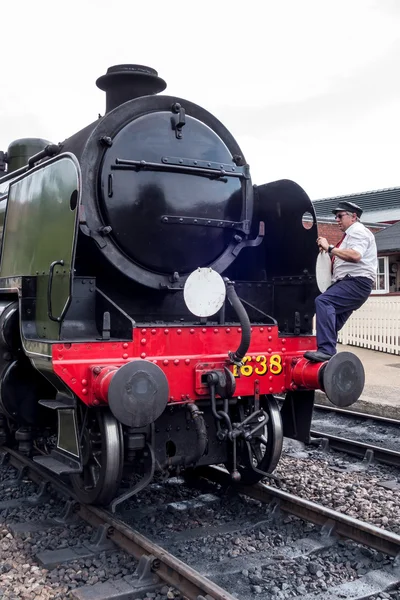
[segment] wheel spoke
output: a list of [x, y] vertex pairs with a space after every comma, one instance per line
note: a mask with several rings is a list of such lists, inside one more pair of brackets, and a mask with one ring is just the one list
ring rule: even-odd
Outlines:
[[90, 468], [86, 467], [83, 472], [82, 477], [83, 482], [83, 486], [85, 490], [89, 490], [93, 489], [94, 485], [93, 475]]
[[262, 461], [263, 455], [261, 451], [261, 449], [259, 445], [253, 445], [252, 443], [251, 447], [254, 455], [258, 464], [256, 466]]
[[93, 464], [91, 464], [88, 470], [90, 473], [93, 484], [92, 488], [93, 487], [95, 487], [98, 481], [99, 477], [99, 470], [97, 466]]
[[96, 451], [98, 452], [93, 452], [93, 458], [96, 463], [101, 470], [101, 463], [99, 459], [99, 456], [101, 459], [101, 451]]

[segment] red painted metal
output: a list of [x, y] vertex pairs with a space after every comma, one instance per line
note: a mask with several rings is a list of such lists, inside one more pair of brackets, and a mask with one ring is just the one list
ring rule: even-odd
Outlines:
[[318, 389], [321, 387], [319, 382], [320, 380], [320, 373], [325, 363], [319, 363], [311, 362], [304, 358], [293, 361], [294, 363], [291, 373], [292, 382], [289, 383], [292, 389], [302, 388], [311, 389]]
[[[228, 366], [232, 371], [236, 371], [227, 359], [229, 350], [235, 350], [239, 345], [241, 337], [241, 328], [224, 326], [210, 327], [180, 327], [147, 327], [133, 330], [133, 340], [128, 342], [102, 341], [87, 343], [57, 343], [53, 345], [52, 352], [54, 370], [82, 401], [89, 405], [107, 402], [107, 392], [113, 373], [119, 367], [129, 361], [142, 359], [152, 361], [164, 371], [169, 382], [170, 396], [169, 401], [181, 403], [195, 400], [210, 393], [201, 376], [208, 371]], [[293, 359], [302, 358], [305, 351], [316, 350], [315, 336], [279, 337], [277, 326], [253, 326], [251, 342], [244, 366], [236, 373], [236, 395], [253, 396], [256, 384], [260, 394], [281, 393], [291, 389], [290, 385], [309, 385], [317, 382], [317, 377], [310, 374], [314, 367], [307, 368], [304, 382], [295, 383], [293, 379]]]
[[97, 399], [97, 404], [102, 403], [108, 403], [108, 389], [112, 379], [114, 375], [118, 370], [118, 366], [108, 366], [104, 367], [95, 367], [92, 369], [93, 377], [93, 393], [94, 397], [93, 402], [95, 405]]

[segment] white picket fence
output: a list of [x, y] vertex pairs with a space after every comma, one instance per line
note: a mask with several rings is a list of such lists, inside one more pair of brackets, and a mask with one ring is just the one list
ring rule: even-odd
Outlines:
[[393, 354], [400, 354], [400, 296], [376, 297], [371, 296], [368, 300], [361, 308], [354, 312], [343, 328], [339, 333], [338, 341], [345, 345], [350, 345], [368, 348]]

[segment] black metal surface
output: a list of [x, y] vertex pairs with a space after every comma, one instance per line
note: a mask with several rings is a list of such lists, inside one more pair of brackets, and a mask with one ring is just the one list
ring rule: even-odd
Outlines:
[[34, 462], [45, 468], [49, 470], [53, 473], [57, 475], [64, 475], [80, 473], [82, 469], [79, 463], [72, 465], [57, 459], [55, 456], [39, 456], [33, 457]]
[[[194, 445], [194, 439], [197, 444], [197, 435], [194, 421], [189, 415], [185, 405], [169, 406], [155, 423], [154, 449], [157, 461], [164, 468], [169, 466], [173, 460], [175, 466], [183, 466], [188, 464], [187, 459], [194, 456], [196, 449]], [[197, 464], [224, 463], [228, 460], [229, 448], [229, 443], [220, 441], [217, 437], [216, 421], [213, 415], [208, 401], [200, 401], [197, 405], [201, 411], [206, 427], [208, 438], [206, 453], [198, 460]]]
[[363, 390], [365, 382], [365, 374], [363, 366], [359, 358], [355, 355], [349, 352], [340, 352], [331, 358], [323, 369], [322, 378], [323, 388], [329, 400], [335, 405], [341, 407], [349, 406], [358, 400]]
[[[295, 327], [299, 327], [301, 333], [311, 332], [312, 318], [315, 311], [314, 298], [318, 292], [315, 280], [315, 269], [318, 250], [315, 242], [317, 235], [317, 227], [312, 204], [308, 196], [299, 186], [292, 182], [286, 180], [257, 187], [258, 202], [256, 207], [260, 212], [259, 220], [266, 222], [266, 231], [264, 248], [268, 278], [274, 282], [274, 305], [271, 312], [279, 324], [281, 330], [294, 332]], [[310, 213], [314, 221], [313, 226], [309, 229], [303, 228], [302, 219], [305, 213]], [[300, 287], [293, 285], [295, 277], [302, 277]], [[299, 315], [300, 327], [296, 321], [296, 311]]]
[[54, 316], [52, 310], [52, 286], [53, 282], [54, 268], [58, 265], [64, 266], [64, 260], [56, 260], [51, 263], [49, 270], [48, 286], [47, 293], [47, 297], [48, 317], [53, 321], [58, 322], [62, 322], [66, 314], [72, 300], [73, 288], [73, 281], [74, 279], [72, 273], [70, 273], [69, 278], [69, 294], [64, 306], [59, 316]]
[[5, 173], [6, 167], [6, 154], [4, 151], [0, 151], [0, 176], [1, 178], [1, 173]]
[[218, 163], [202, 161], [196, 159], [174, 158], [162, 157], [161, 162], [151, 162], [144, 160], [134, 160], [119, 158], [115, 158], [115, 164], [110, 167], [113, 171], [124, 170], [132, 170], [139, 171], [143, 170], [158, 171], [163, 171], [175, 173], [181, 173], [202, 175], [206, 176], [210, 179], [225, 180], [229, 177], [244, 179], [249, 179], [248, 169], [235, 167]]
[[48, 144], [44, 149], [30, 157], [28, 163], [28, 167], [31, 168], [38, 162], [42, 159], [52, 157], [56, 155], [60, 152], [60, 147], [55, 144]]
[[107, 312], [110, 316], [110, 336], [122, 340], [132, 340], [132, 332], [136, 325], [134, 320], [109, 298], [106, 295], [96, 288], [95, 309], [97, 323], [102, 323], [104, 315]]
[[[217, 220], [250, 221], [252, 214], [252, 190], [249, 178], [242, 184], [231, 177], [226, 183], [196, 175], [147, 171], [110, 171], [117, 158], [161, 163], [162, 158], [179, 156], [222, 164], [231, 164], [237, 173], [244, 170], [236, 164], [235, 157], [242, 154], [236, 142], [223, 125], [205, 110], [188, 101], [166, 96], [148, 96], [127, 102], [62, 143], [62, 150], [72, 152], [80, 159], [85, 209], [81, 214], [81, 229], [91, 240], [82, 254], [78, 249], [77, 268], [98, 263], [101, 270], [101, 259], [92, 246], [94, 240], [103, 256], [127, 277], [153, 288], [170, 285], [170, 276], [177, 271], [181, 276], [200, 265], [210, 264], [221, 273], [235, 258], [231, 251], [241, 242], [234, 239], [235, 232], [214, 230], [198, 227], [194, 233], [191, 228], [184, 230], [178, 225], [163, 225], [159, 218], [164, 215], [209, 217]], [[185, 109], [185, 134], [183, 139], [177, 139], [170, 123], [172, 108], [178, 101]], [[98, 197], [98, 177], [102, 180], [101, 203]], [[100, 141], [106, 137], [113, 143], [105, 147]], [[164, 260], [160, 264], [160, 247]], [[110, 188], [109, 175], [113, 175]], [[104, 236], [104, 226], [109, 232]]]
[[0, 404], [2, 412], [14, 421], [22, 424], [33, 425], [38, 424], [39, 414], [42, 418], [41, 423], [44, 426], [50, 422], [51, 416], [44, 413], [44, 411], [38, 404], [38, 400], [42, 397], [51, 397], [55, 392], [33, 367], [28, 359], [22, 356], [22, 359], [5, 363], [1, 376], [0, 385]]
[[107, 69], [107, 73], [97, 79], [96, 84], [100, 89], [106, 91], [106, 111], [107, 113], [123, 103], [138, 97], [157, 93], [163, 91], [166, 87], [166, 82], [159, 77], [156, 70], [146, 66], [134, 64], [122, 64], [113, 66]]
[[[115, 135], [112, 146], [106, 150], [102, 165], [101, 182], [102, 195], [101, 204], [104, 222], [112, 227], [110, 237], [126, 256], [143, 269], [158, 273], [171, 274], [176, 271], [182, 275], [191, 272], [200, 264], [204, 266], [215, 262], [218, 258], [234, 240], [235, 231], [230, 232], [193, 225], [192, 219], [237, 222], [241, 220], [244, 200], [240, 181], [236, 176], [225, 183], [204, 177], [205, 173], [216, 175], [216, 170], [192, 166], [166, 164], [161, 162], [161, 157], [172, 153], [178, 143], [170, 129], [170, 113], [165, 110], [150, 112], [133, 120]], [[228, 163], [232, 156], [222, 140], [207, 125], [187, 114], [184, 140], [179, 143], [179, 149], [183, 156], [199, 156], [199, 145], [213, 162]], [[113, 173], [113, 197], [109, 199], [108, 176]], [[191, 220], [182, 226], [180, 218]], [[129, 170], [118, 170], [125, 165]], [[173, 217], [179, 217], [174, 224]]]
[[[247, 286], [244, 281], [264, 281], [270, 286], [267, 300], [254, 294], [253, 299], [256, 306], [263, 302], [263, 310], [277, 320], [281, 334], [312, 334], [312, 319], [315, 312], [314, 299], [319, 293], [316, 283], [315, 272], [318, 250], [316, 245], [317, 229], [312, 203], [302, 188], [292, 181], [283, 180], [255, 187], [254, 206], [254, 217], [252, 223], [252, 236], [255, 236], [259, 222], [265, 223], [264, 241], [257, 247], [243, 248], [234, 265], [226, 271], [229, 278], [238, 282], [243, 281], [243, 287]], [[313, 226], [309, 229], [305, 229], [302, 222], [303, 215], [308, 213], [314, 220]]]
[[73, 279], [73, 293], [70, 304], [61, 325], [60, 332], [60, 340], [86, 340], [97, 339], [101, 336], [102, 316], [97, 311], [97, 299], [96, 282], [94, 278], [88, 277], [79, 277], [75, 276]]
[[177, 102], [172, 107], [172, 112], [176, 114], [174, 116], [171, 120], [172, 127], [175, 131], [175, 135], [177, 139], [182, 139], [183, 135], [182, 130], [183, 127], [186, 123], [186, 114], [185, 110], [181, 105], [181, 104]]
[[236, 351], [229, 351], [229, 357], [232, 363], [236, 364], [241, 362], [248, 350], [251, 339], [251, 326], [249, 317], [235, 290], [234, 284], [229, 279], [226, 283], [226, 289], [227, 297], [238, 318], [241, 325], [242, 331], [240, 344]]
[[18, 302], [17, 302], [10, 299], [0, 302], [0, 345], [4, 351], [5, 350], [17, 351], [21, 345], [21, 341], [19, 329], [19, 323]]
[[[199, 172], [205, 171], [205, 172], [218, 177], [223, 176], [229, 176], [247, 179], [249, 178], [249, 170], [247, 165], [241, 166], [237, 166], [234, 160], [228, 163], [224, 163], [207, 160], [200, 160], [196, 158], [187, 158], [183, 156], [163, 156], [160, 161], [166, 165], [175, 165], [181, 167], [193, 167], [200, 170]], [[234, 167], [232, 164], [233, 161]]]
[[160, 416], [165, 409], [169, 396], [169, 387], [167, 378], [162, 369], [152, 362], [140, 360], [134, 360], [119, 368], [111, 381], [108, 391], [108, 403], [113, 414], [123, 424], [130, 427], [143, 427], [151, 424]]
[[250, 223], [247, 221], [239, 222], [218, 220], [216, 219], [200, 219], [196, 217], [185, 217], [179, 216], [163, 215], [160, 220], [164, 223], [173, 224], [201, 226], [202, 227], [214, 227], [223, 228], [240, 231], [244, 233], [249, 233]]
[[305, 442], [309, 442], [310, 429], [313, 411], [314, 399], [315, 394], [314, 391], [303, 391], [299, 392], [287, 392], [281, 411], [281, 415], [283, 423], [283, 436]]

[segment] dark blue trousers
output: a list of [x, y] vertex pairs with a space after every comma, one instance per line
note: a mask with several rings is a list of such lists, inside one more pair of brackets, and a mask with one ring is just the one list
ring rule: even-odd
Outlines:
[[336, 354], [337, 332], [342, 328], [354, 310], [360, 308], [368, 298], [371, 292], [372, 287], [372, 283], [370, 279], [365, 277], [351, 277], [347, 276], [343, 279], [333, 284], [323, 293], [315, 299], [316, 313], [317, 343], [318, 350], [328, 355], [332, 355]]

